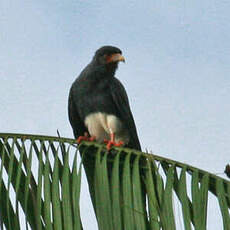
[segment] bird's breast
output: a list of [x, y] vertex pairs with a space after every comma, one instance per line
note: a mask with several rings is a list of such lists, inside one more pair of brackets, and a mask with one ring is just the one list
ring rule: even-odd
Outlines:
[[124, 143], [128, 143], [129, 139], [128, 130], [126, 130], [122, 123], [120, 119], [114, 115], [100, 112], [96, 112], [90, 114], [86, 116], [84, 123], [87, 128], [90, 135], [96, 137], [96, 141], [103, 142], [104, 139], [110, 139], [110, 134], [114, 133], [115, 135], [115, 141], [123, 141]]

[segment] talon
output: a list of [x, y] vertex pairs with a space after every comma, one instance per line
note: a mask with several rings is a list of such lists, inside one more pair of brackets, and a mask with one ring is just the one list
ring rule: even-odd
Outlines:
[[124, 143], [123, 141], [119, 141], [115, 146], [119, 147], [125, 144]]
[[81, 136], [79, 137], [78, 137], [76, 141], [77, 143], [78, 144], [79, 144], [83, 141], [84, 137], [85, 136]]
[[110, 150], [112, 146], [119, 147], [125, 144], [123, 143], [125, 142], [121, 141], [117, 142], [109, 140], [106, 140], [107, 144], [106, 146], [107, 150]]
[[91, 141], [91, 142], [96, 140], [96, 137], [92, 136], [91, 138], [87, 132], [86, 133], [85, 131], [84, 136], [79, 136], [76, 141], [79, 145], [82, 141]]
[[111, 143], [109, 141], [108, 144], [106, 146], [107, 150], [110, 150], [111, 148]]
[[124, 143], [123, 141], [116, 142], [115, 139], [115, 134], [113, 133], [110, 135], [111, 139], [110, 140], [104, 139], [104, 143], [107, 144], [106, 147], [108, 151], [110, 150], [112, 146], [119, 147], [125, 144]]
[[88, 141], [92, 141], [92, 142], [96, 140], [96, 138], [97, 137], [94, 136], [90, 137]]

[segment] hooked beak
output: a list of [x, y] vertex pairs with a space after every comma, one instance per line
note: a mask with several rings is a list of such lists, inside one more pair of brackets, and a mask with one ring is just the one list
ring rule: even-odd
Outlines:
[[125, 59], [121, 54], [117, 53], [116, 54], [112, 54], [112, 55], [108, 57], [107, 62], [107, 63], [116, 62], [121, 62], [119, 61], [124, 62], [125, 62]]

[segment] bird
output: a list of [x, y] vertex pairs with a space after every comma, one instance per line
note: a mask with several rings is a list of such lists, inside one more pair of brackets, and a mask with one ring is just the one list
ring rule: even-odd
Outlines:
[[125, 89], [122, 83], [115, 76], [116, 71], [120, 62], [125, 62], [125, 59], [120, 49], [113, 46], [103, 46], [96, 51], [91, 61], [80, 73], [73, 83], [69, 91], [68, 106], [68, 114], [70, 123], [72, 127], [74, 136], [77, 140], [77, 144], [84, 140], [89, 141], [95, 141], [106, 144], [107, 151], [109, 150], [114, 146], [123, 146], [141, 151], [141, 147], [137, 132], [136, 126], [134, 120], [130, 107], [129, 100]]

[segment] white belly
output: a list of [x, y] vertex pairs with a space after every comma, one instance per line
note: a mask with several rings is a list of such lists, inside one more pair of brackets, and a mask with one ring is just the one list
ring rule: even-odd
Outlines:
[[97, 113], [93, 113], [88, 115], [85, 120], [85, 125], [88, 129], [90, 136], [92, 136], [96, 137], [96, 140], [103, 143], [104, 139], [110, 140], [110, 134], [114, 133], [115, 135], [115, 141], [117, 142], [122, 141], [126, 144], [129, 140], [128, 132], [124, 128], [122, 125], [121, 121], [116, 116], [104, 113], [98, 112]]

